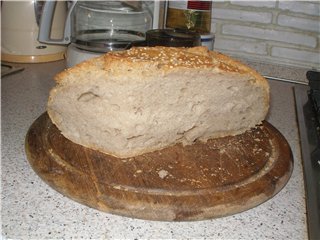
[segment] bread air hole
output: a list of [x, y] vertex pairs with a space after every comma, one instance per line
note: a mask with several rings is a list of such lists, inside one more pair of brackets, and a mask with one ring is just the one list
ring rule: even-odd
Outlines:
[[121, 134], [121, 130], [117, 128], [114, 128], [114, 135], [117, 136]]
[[227, 89], [233, 92], [235, 92], [239, 91], [239, 88], [236, 86], [228, 86]]
[[133, 136], [126, 138], [129, 142], [130, 141], [136, 139], [137, 139], [143, 136], [144, 135], [135, 135], [137, 136]]
[[78, 101], [83, 102], [88, 102], [93, 100], [97, 98], [100, 98], [100, 96], [90, 91], [89, 91], [82, 93], [77, 99]]
[[143, 113], [143, 110], [139, 107], [133, 107], [134, 113], [136, 115], [140, 115], [140, 117]]
[[186, 92], [187, 90], [188, 89], [184, 87], [180, 89], [180, 91], [182, 94]]

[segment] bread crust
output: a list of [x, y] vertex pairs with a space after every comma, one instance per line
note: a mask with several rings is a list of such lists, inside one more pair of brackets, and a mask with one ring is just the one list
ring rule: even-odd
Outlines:
[[104, 70], [106, 74], [118, 74], [122, 77], [128, 75], [134, 74], [144, 69], [151, 73], [151, 70], [158, 71], [160, 74], [185, 68], [189, 68], [193, 69], [196, 68], [203, 69], [208, 68], [222, 72], [231, 72], [243, 74], [250, 74], [256, 79], [257, 83], [262, 85], [269, 90], [269, 86], [267, 80], [254, 70], [243, 63], [221, 53], [214, 51], [210, 51], [205, 47], [201, 46], [189, 48], [162, 47], [134, 47], [128, 50], [122, 51], [110, 52], [104, 55], [87, 60], [71, 68], [65, 70], [55, 76], [56, 83], [62, 83], [64, 79], [68, 79], [68, 75], [74, 75], [81, 74], [85, 71], [99, 71]]

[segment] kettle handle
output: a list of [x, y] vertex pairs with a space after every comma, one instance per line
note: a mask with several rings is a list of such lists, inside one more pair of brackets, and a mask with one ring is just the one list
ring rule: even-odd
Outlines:
[[56, 1], [46, 1], [43, 7], [43, 11], [42, 11], [40, 24], [39, 28], [38, 41], [43, 43], [56, 44], [69, 44], [71, 40], [71, 14], [74, 7], [77, 2], [78, 1], [72, 1], [68, 9], [67, 17], [66, 17], [63, 36], [62, 39], [51, 39], [50, 36], [52, 23], [54, 14], [54, 10], [56, 5]]

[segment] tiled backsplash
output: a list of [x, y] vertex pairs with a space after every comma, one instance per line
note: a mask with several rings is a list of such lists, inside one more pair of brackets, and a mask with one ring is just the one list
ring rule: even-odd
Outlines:
[[320, 1], [287, 1], [279, 0], [277, 1], [213, 1], [212, 20], [212, 30], [215, 34], [215, 50], [220, 51], [238, 57], [264, 62], [320, 69], [320, 19], [319, 15]]

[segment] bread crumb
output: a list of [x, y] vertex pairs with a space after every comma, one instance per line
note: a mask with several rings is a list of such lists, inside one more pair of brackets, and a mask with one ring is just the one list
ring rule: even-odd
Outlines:
[[164, 170], [160, 170], [158, 173], [159, 177], [162, 179], [163, 179], [170, 173], [168, 171]]
[[226, 150], [224, 149], [219, 149], [219, 153], [222, 154], [226, 152]]

